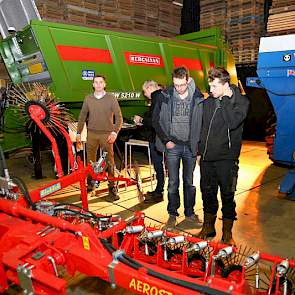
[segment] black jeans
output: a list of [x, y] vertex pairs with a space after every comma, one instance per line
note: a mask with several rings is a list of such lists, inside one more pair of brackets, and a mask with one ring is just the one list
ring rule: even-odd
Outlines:
[[200, 166], [201, 178], [201, 188], [203, 203], [203, 209], [205, 213], [216, 215], [218, 210], [218, 198], [217, 200], [218, 187], [220, 187], [221, 198], [222, 202], [222, 210], [223, 218], [234, 220], [236, 219], [236, 213], [235, 209], [236, 205], [234, 200], [234, 196], [236, 188], [238, 173], [238, 161], [234, 160], [206, 161], [201, 160]]
[[155, 191], [158, 193], [163, 193], [164, 189], [164, 183], [165, 181], [164, 172], [163, 153], [159, 152], [156, 148], [155, 142], [149, 142], [150, 149], [151, 153], [151, 158], [154, 168], [156, 172], [157, 185]]

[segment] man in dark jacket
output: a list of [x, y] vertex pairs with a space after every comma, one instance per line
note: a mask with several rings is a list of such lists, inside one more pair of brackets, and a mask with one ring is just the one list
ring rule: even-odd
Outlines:
[[200, 238], [205, 239], [216, 236], [215, 227], [216, 216], [218, 209], [218, 202], [217, 197], [218, 185], [220, 188], [222, 204], [223, 224], [223, 229], [222, 242], [228, 244], [233, 244], [235, 243], [232, 237], [232, 231], [233, 223], [236, 218], [234, 195], [235, 193], [238, 174], [238, 162], [241, 146], [243, 127], [243, 123], [246, 117], [248, 111], [249, 103], [248, 99], [240, 93], [239, 89], [234, 85], [230, 85], [230, 74], [223, 68], [214, 68], [209, 71], [208, 76], [210, 91], [210, 96], [204, 101], [203, 118], [199, 151], [201, 155], [200, 167], [201, 175], [201, 187], [203, 203], [204, 219], [203, 227], [199, 235]]
[[156, 133], [152, 125], [152, 115], [154, 107], [157, 102], [158, 98], [161, 94], [161, 89], [156, 81], [150, 80], [146, 80], [143, 85], [143, 90], [144, 94], [150, 102], [150, 107], [143, 117], [136, 115], [134, 117], [134, 122], [138, 125], [144, 127], [147, 134], [150, 149], [151, 153], [151, 157], [154, 168], [156, 172], [157, 185], [154, 191], [149, 191], [145, 196], [144, 203], [154, 203], [163, 201], [163, 196], [165, 177], [164, 171], [163, 154], [156, 149], [155, 138], [156, 140]]
[[180, 161], [182, 161], [183, 190], [184, 194], [184, 212], [186, 220], [194, 223], [195, 227], [203, 226], [198, 217], [194, 212], [196, 190], [193, 184], [193, 174], [195, 166], [201, 125], [203, 104], [203, 96], [193, 83], [193, 87], [189, 87], [189, 76], [188, 71], [185, 67], [174, 68], [172, 75], [173, 83], [167, 90], [163, 91], [161, 97], [155, 107], [153, 114], [153, 125], [156, 131], [156, 146], [159, 151], [165, 152], [169, 178], [168, 183], [168, 208], [169, 218], [166, 224], [166, 228], [171, 229], [176, 225], [176, 217], [179, 215], [177, 211], [180, 206], [179, 185], [179, 177]]

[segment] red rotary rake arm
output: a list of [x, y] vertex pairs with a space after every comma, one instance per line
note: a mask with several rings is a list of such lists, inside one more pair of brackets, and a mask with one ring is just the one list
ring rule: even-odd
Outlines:
[[[30, 195], [33, 202], [37, 202], [41, 200], [49, 197], [53, 194], [75, 183], [79, 182], [80, 186], [82, 205], [83, 209], [88, 209], [87, 193], [86, 186], [86, 180], [87, 176], [92, 170], [91, 165], [84, 167], [82, 163], [78, 157], [78, 169], [70, 174], [62, 177], [43, 186], [30, 192]], [[100, 174], [95, 177], [100, 179]]]
[[65, 129], [61, 124], [58, 124], [59, 129], [60, 131], [63, 135], [66, 140], [68, 153], [68, 158], [70, 165], [72, 173], [76, 168], [75, 165], [75, 160], [73, 152], [73, 145], [68, 133]]
[[[121, 181], [125, 182], [127, 186], [135, 185], [136, 181], [129, 178], [121, 177], [108, 178], [107, 174], [105, 172], [97, 173], [99, 174], [94, 173], [93, 169], [91, 164], [85, 167], [78, 156], [77, 163], [78, 161], [78, 167], [75, 171], [68, 175], [64, 176], [28, 193], [29, 194], [33, 203], [37, 202], [41, 200], [45, 200], [47, 198], [69, 186], [78, 182], [79, 182], [80, 186], [81, 195], [82, 207], [83, 208], [88, 210], [87, 191], [86, 187], [86, 183], [87, 175], [91, 175], [92, 179], [100, 182], [109, 180], [112, 181]], [[18, 201], [24, 204], [25, 200], [22, 196]]]
[[[41, 106], [37, 105], [33, 105], [29, 107], [29, 114], [31, 118], [37, 125], [40, 129], [47, 137], [50, 141], [52, 145], [57, 173], [57, 175], [59, 178], [63, 176], [62, 166], [58, 148], [56, 141], [50, 131], [42, 122], [45, 116], [45, 113]], [[58, 128], [59, 132], [63, 135], [66, 141], [67, 145], [68, 157], [72, 173], [76, 170], [74, 154], [73, 153], [73, 145], [69, 135], [62, 124], [55, 120], [55, 128]], [[117, 178], [110, 178], [108, 179], [106, 174], [103, 173], [102, 172], [98, 180], [96, 175], [93, 171], [93, 169], [89, 169], [88, 172], [92, 177], [95, 180], [125, 181], [129, 185], [134, 184], [134, 180], [133, 182], [128, 178], [121, 177]]]
[[40, 129], [46, 136], [50, 141], [52, 146], [52, 148], [54, 155], [57, 173], [58, 177], [62, 177], [63, 175], [61, 161], [57, 144], [55, 139], [52, 135], [50, 131], [45, 126], [42, 122], [39, 115], [34, 113], [35, 109], [36, 108], [31, 108], [30, 115], [32, 119], [37, 125]]

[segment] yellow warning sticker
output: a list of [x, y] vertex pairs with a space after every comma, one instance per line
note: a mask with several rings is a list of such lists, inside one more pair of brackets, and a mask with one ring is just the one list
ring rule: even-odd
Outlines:
[[90, 247], [89, 238], [84, 236], [82, 237], [83, 245], [84, 249], [89, 250], [90, 250]]
[[38, 64], [33, 64], [29, 66], [29, 70], [30, 74], [35, 74], [43, 72], [43, 68], [41, 63], [36, 63]]

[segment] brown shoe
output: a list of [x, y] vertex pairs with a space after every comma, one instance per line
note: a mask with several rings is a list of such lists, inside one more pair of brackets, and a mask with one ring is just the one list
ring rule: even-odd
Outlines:
[[235, 246], [236, 244], [233, 238], [232, 237], [232, 229], [234, 220], [228, 219], [223, 219], [223, 226], [222, 230], [223, 234], [222, 236], [221, 243], [230, 245]]
[[109, 188], [109, 193], [105, 198], [107, 202], [113, 202], [119, 200], [120, 198], [118, 194], [117, 188], [113, 187], [111, 188]]
[[108, 194], [105, 198], [106, 201], [109, 202], [113, 202], [119, 200], [120, 198], [118, 194], [114, 195], [112, 194]]
[[192, 216], [187, 216], [185, 217], [185, 221], [190, 223], [193, 224], [195, 228], [201, 228], [203, 224], [201, 220], [200, 220], [198, 215], [194, 213], [195, 214], [190, 215]]
[[211, 214], [207, 213], [204, 213], [204, 221], [203, 226], [201, 231], [197, 236], [198, 238], [206, 240], [209, 238], [214, 238], [216, 235], [215, 227], [216, 215]]
[[173, 231], [175, 227], [176, 223], [176, 216], [172, 215], [169, 215], [169, 217], [166, 223], [163, 228], [164, 229], [168, 231]]

